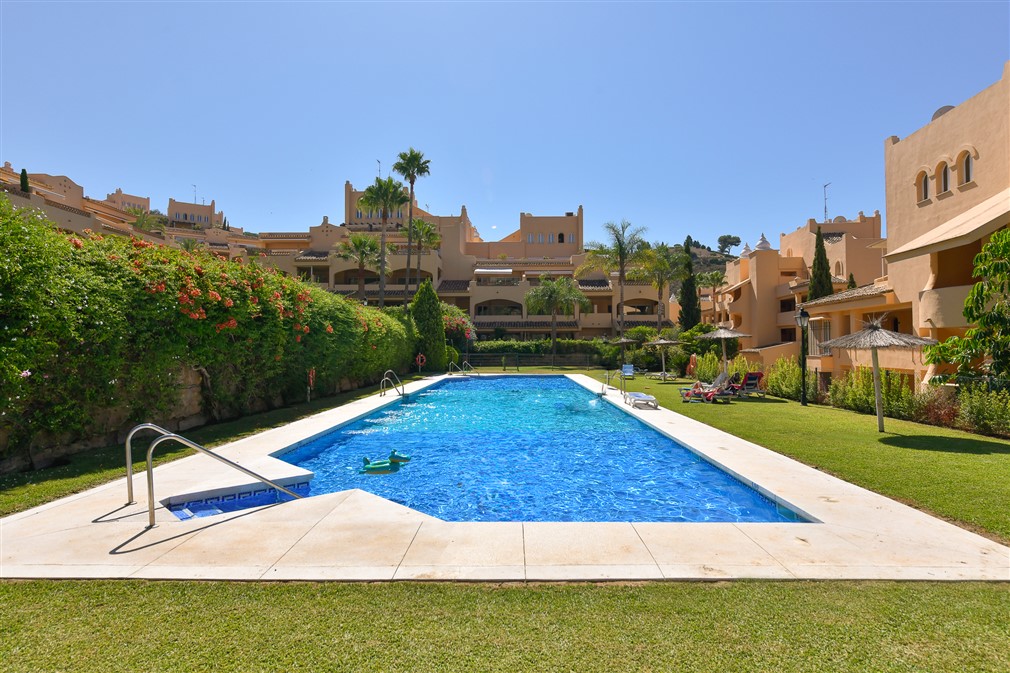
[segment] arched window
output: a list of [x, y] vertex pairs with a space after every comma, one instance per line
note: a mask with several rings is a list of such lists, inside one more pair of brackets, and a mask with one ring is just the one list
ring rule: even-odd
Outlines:
[[965, 152], [961, 164], [960, 184], [967, 184], [973, 180], [973, 157], [969, 152]]
[[836, 261], [835, 266], [835, 276], [841, 278], [843, 275], [843, 269], [841, 261]]
[[539, 233], [541, 234], [538, 234], [538, 243], [544, 243], [544, 237], [543, 233]]
[[917, 201], [921, 202], [929, 199], [929, 175], [923, 170], [916, 179], [917, 195]]
[[565, 241], [565, 237], [564, 233], [558, 233], [558, 243], [564, 243]]
[[554, 235], [555, 234], [552, 233], [548, 234], [548, 243], [554, 243]]
[[937, 175], [938, 179], [938, 193], [940, 194], [950, 192], [949, 179], [949, 168], [945, 161], [938, 167]]

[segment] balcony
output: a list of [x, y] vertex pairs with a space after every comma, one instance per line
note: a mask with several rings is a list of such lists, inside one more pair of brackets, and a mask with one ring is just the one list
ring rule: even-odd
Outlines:
[[[961, 285], [923, 291], [919, 295], [919, 327], [956, 328], [968, 327], [968, 321], [963, 317], [964, 302], [973, 285]], [[926, 321], [931, 318], [932, 324]]]
[[613, 325], [613, 316], [609, 313], [582, 313], [579, 318], [579, 325], [583, 328], [599, 328], [610, 329]]

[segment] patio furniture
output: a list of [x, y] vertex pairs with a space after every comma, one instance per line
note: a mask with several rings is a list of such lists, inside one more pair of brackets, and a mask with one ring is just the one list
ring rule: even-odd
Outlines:
[[760, 388], [760, 382], [763, 376], [763, 372], [750, 372], [744, 377], [743, 381], [739, 386], [735, 387], [736, 394], [741, 397], [746, 397], [753, 394], [765, 397], [765, 391]]
[[621, 379], [633, 379], [635, 375], [634, 365], [630, 364], [623, 364], [621, 370]]
[[642, 405], [649, 406], [658, 410], [658, 402], [654, 396], [639, 392], [626, 392], [624, 396], [625, 403], [635, 407]]

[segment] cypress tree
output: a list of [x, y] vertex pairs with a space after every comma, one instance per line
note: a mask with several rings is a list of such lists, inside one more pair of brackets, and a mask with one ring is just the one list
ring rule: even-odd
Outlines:
[[833, 294], [833, 284], [821, 230], [819, 226], [816, 235], [815, 248], [807, 302]]
[[30, 188], [28, 175], [26, 169], [22, 168], [20, 175], [20, 190], [26, 193], [30, 193], [31, 189]]
[[855, 289], [857, 286], [855, 279], [854, 280], [854, 275], [850, 272], [848, 279], [847, 289]]
[[681, 286], [678, 298], [680, 309], [678, 320], [683, 331], [690, 329], [701, 322], [701, 311], [696, 282], [689, 250], [690, 236], [684, 246], [686, 257], [684, 269], [686, 276]]
[[446, 341], [445, 330], [438, 298], [432, 287], [431, 280], [427, 278], [418, 289], [410, 305], [410, 311], [414, 321], [418, 337], [418, 352], [426, 357], [425, 368], [431, 371], [444, 371], [447, 366]]

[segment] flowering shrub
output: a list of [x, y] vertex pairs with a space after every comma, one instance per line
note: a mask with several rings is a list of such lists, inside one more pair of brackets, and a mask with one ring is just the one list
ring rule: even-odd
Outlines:
[[412, 337], [398, 320], [257, 265], [224, 259], [208, 251], [189, 253], [137, 240], [93, 235], [82, 238], [60, 234], [37, 211], [13, 209], [8, 198], [0, 196], [0, 439], [0, 456], [31, 445], [43, 432], [73, 438], [119, 429], [123, 422], [165, 419], [180, 399], [179, 374], [188, 367], [200, 373], [205, 410], [214, 418], [236, 416], [261, 406], [303, 397], [307, 370], [317, 369], [316, 388], [332, 393], [344, 378], [354, 381], [376, 380], [387, 367], [405, 372], [415, 351]]

